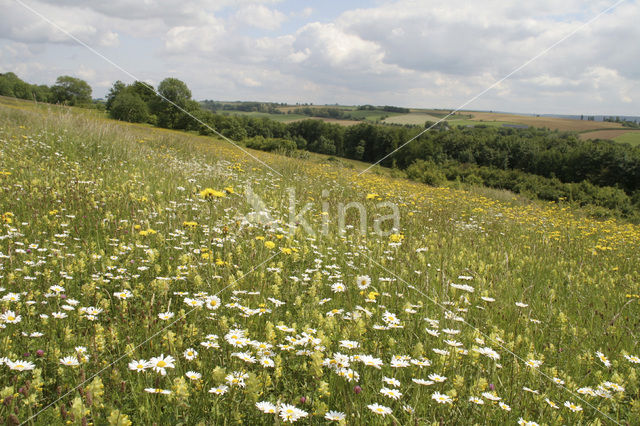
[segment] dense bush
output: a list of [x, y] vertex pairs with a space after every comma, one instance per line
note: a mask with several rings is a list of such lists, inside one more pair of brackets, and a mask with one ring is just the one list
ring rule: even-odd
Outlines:
[[290, 140], [278, 138], [265, 138], [261, 136], [257, 136], [246, 140], [245, 145], [250, 148], [257, 149], [270, 152], [277, 152], [282, 153], [287, 155], [293, 153], [297, 148], [296, 143]]

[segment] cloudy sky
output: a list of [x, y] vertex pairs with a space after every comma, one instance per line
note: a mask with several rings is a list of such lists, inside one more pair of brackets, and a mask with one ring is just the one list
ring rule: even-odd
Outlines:
[[[132, 81], [129, 76], [74, 41], [26, 8], [26, 4], [103, 54], [138, 79], [155, 84], [169, 76], [185, 80], [196, 99], [245, 100], [354, 104], [389, 104], [414, 107], [456, 108], [615, 3], [617, 0], [547, 0], [525, 1], [497, 0], [399, 1], [393, 2], [354, 0], [299, 1], [285, 0], [0, 0], [0, 72], [12, 71], [29, 82], [52, 84], [57, 76], [67, 74], [83, 78], [92, 85], [95, 97], [104, 96], [115, 80]], [[640, 0], [627, 0], [473, 102], [466, 109], [545, 113], [640, 115]]]

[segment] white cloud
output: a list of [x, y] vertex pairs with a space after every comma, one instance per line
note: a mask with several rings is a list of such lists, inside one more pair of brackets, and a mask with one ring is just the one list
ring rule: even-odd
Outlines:
[[[334, 6], [346, 11], [333, 18], [316, 22], [324, 9], [292, 9], [291, 5], [271, 0], [216, 1], [196, 0], [164, 0], [89, 2], [78, 0], [36, 0], [28, 4], [92, 46], [101, 48], [138, 77], [158, 81], [170, 75], [186, 80], [197, 98], [296, 100], [318, 102], [366, 103], [456, 107], [569, 33], [611, 3], [601, 0], [586, 3], [580, 0], [521, 2], [451, 0], [445, 4], [435, 0], [405, 0], [383, 3], [374, 1], [370, 7], [349, 10], [347, 1]], [[640, 11], [637, 0], [625, 2], [544, 55], [469, 106], [473, 108], [545, 112], [571, 112], [579, 109], [591, 112], [622, 113], [639, 109], [640, 89], [640, 42]], [[107, 80], [123, 78], [122, 74], [80, 48], [69, 49], [75, 43], [12, 0], [0, 0], [0, 41], [3, 69], [12, 64], [25, 72], [24, 77], [43, 81], [55, 74], [94, 69], [96, 74], [86, 77], [98, 87]], [[26, 69], [25, 63], [43, 63], [45, 68]], [[21, 49], [23, 57], [11, 56], [10, 49]], [[269, 31], [267, 36], [255, 36], [257, 30]], [[51, 49], [63, 54], [50, 55]]]
[[286, 19], [286, 15], [277, 10], [267, 8], [263, 5], [250, 5], [242, 8], [236, 13], [235, 17], [240, 25], [247, 25], [258, 28], [268, 30], [277, 30]]

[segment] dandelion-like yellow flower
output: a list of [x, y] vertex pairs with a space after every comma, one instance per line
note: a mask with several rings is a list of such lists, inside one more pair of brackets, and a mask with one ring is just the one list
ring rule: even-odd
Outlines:
[[205, 199], [221, 198], [226, 196], [225, 192], [218, 191], [211, 188], [206, 188], [200, 192], [200, 196]]

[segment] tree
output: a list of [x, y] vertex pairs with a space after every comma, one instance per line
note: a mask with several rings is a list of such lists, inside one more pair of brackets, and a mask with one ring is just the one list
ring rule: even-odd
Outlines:
[[61, 103], [69, 105], [83, 105], [90, 104], [92, 100], [91, 98], [92, 90], [90, 86], [86, 81], [70, 76], [61, 76], [57, 78], [56, 83], [52, 88], [52, 102]]
[[151, 110], [158, 118], [158, 125], [162, 127], [176, 129], [181, 128], [185, 128], [187, 121], [185, 117], [189, 116], [182, 111], [192, 109], [196, 106], [191, 102], [191, 92], [185, 83], [175, 78], [166, 78], [158, 85], [158, 92], [160, 96], [152, 101]]
[[0, 96], [4, 96], [13, 97], [15, 96], [13, 90], [13, 83], [8, 75], [13, 73], [8, 73], [6, 74], [0, 74]]
[[146, 122], [149, 118], [149, 112], [146, 103], [135, 93], [131, 90], [125, 89], [116, 96], [111, 105], [110, 113], [110, 117], [120, 120], [131, 122]]
[[106, 108], [109, 112], [116, 97], [127, 87], [125, 83], [119, 80], [117, 80], [113, 85], [106, 97]]

